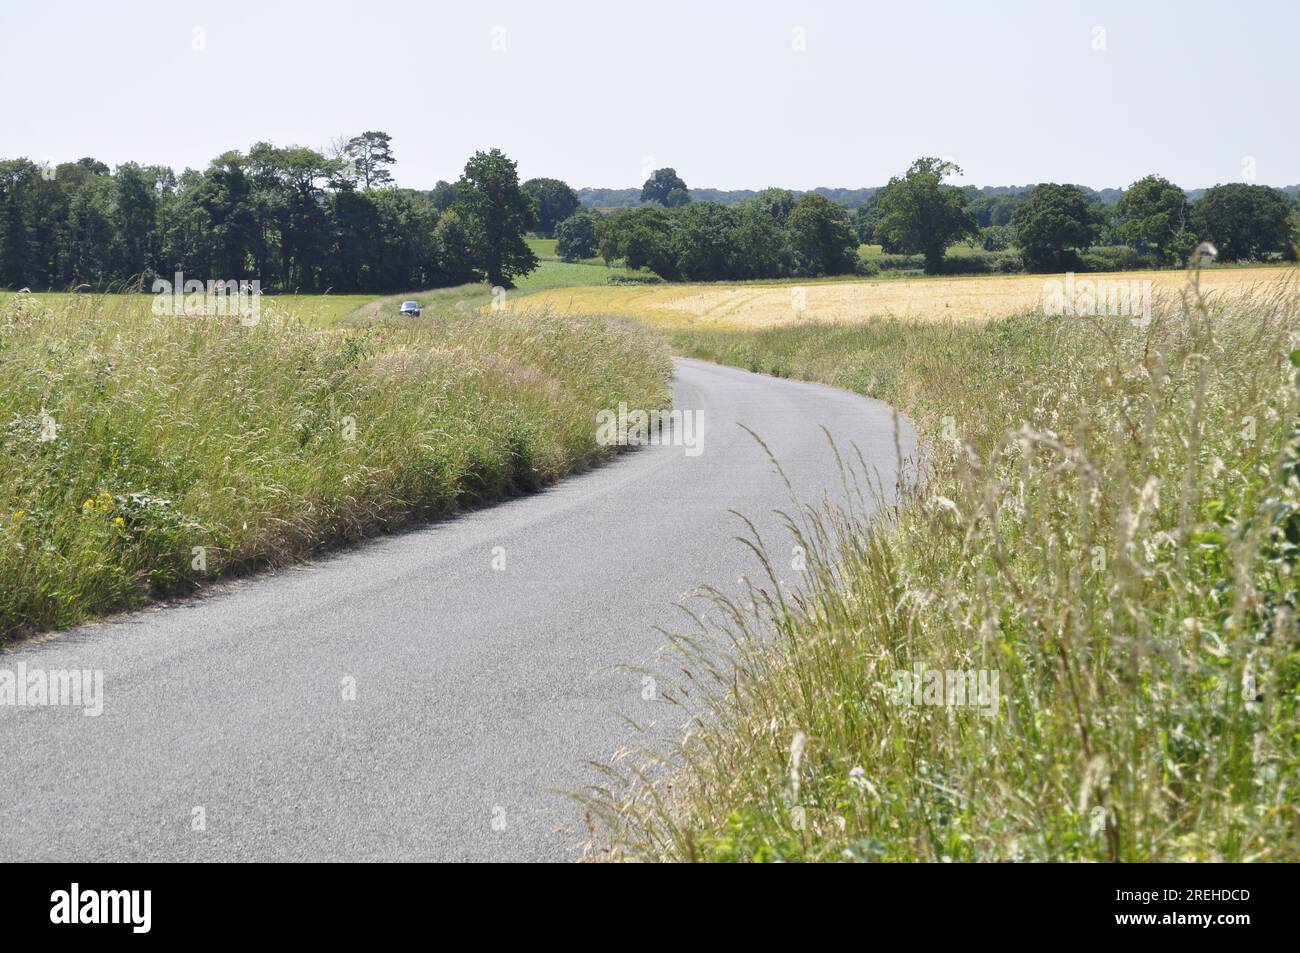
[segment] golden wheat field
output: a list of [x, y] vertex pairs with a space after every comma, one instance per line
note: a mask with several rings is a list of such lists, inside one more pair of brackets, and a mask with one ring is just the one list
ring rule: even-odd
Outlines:
[[[729, 284], [683, 284], [640, 286], [598, 286], [549, 289], [514, 300], [519, 308], [548, 307], [561, 313], [612, 313], [633, 317], [660, 326], [712, 328], [763, 328], [802, 322], [854, 322], [882, 316], [973, 323], [1044, 308], [1052, 281], [1065, 284], [1065, 275], [1001, 275], [995, 276], [892, 278], [867, 280]], [[1202, 291], [1226, 291], [1296, 280], [1296, 267], [1245, 267], [1205, 270], [1200, 277]], [[1134, 272], [1079, 274], [1074, 281], [1115, 284], [1151, 281], [1152, 297], [1176, 295], [1189, 284], [1187, 274], [1180, 271], [1138, 271]]]

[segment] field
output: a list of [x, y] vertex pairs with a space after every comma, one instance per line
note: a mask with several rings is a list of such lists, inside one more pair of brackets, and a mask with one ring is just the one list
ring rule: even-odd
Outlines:
[[[266, 309], [274, 310], [284, 317], [325, 326], [335, 324], [345, 317], [373, 302], [376, 296], [370, 294], [337, 294], [275, 295], [262, 295], [261, 306]], [[127, 294], [117, 293], [106, 294], [62, 292], [35, 292], [21, 297], [51, 307], [68, 306], [100, 313], [105, 309], [113, 311], [126, 307], [144, 314], [150, 313], [154, 298], [150, 293]], [[15, 293], [0, 291], [0, 305], [21, 300]]]
[[607, 266], [599, 257], [576, 262], [564, 262], [556, 253], [556, 239], [529, 237], [527, 242], [539, 259], [539, 267], [533, 272], [516, 280], [517, 291], [523, 294], [547, 289], [606, 284], [611, 276], [649, 276], [649, 271]]
[[[1043, 309], [1046, 280], [1063, 281], [1063, 276], [1043, 275], [932, 277], [733, 284], [687, 284], [569, 288], [555, 288], [528, 295], [526, 307], [548, 306], [563, 314], [613, 313], [631, 316], [658, 327], [736, 328], [757, 329], [807, 322], [855, 322], [882, 316], [961, 322], [983, 322], [993, 318]], [[1294, 272], [1294, 268], [1258, 267], [1206, 270], [1201, 280], [1205, 291], [1237, 290], [1275, 281]], [[1078, 275], [1078, 280], [1151, 281], [1153, 296], [1178, 294], [1186, 283], [1182, 271], [1148, 271]]]
[[592, 413], [626, 400], [640, 407], [662, 403], [669, 367], [661, 341], [626, 324], [448, 309], [437, 321], [336, 331], [314, 326], [339, 299], [267, 301], [259, 324], [246, 328], [235, 317], [154, 317], [149, 296], [14, 295], [0, 301], [0, 639], [65, 625], [257, 567], [287, 564], [329, 547], [533, 489], [600, 460], [609, 450], [596, 444]]
[[[354, 327], [399, 320], [398, 309], [403, 301], [413, 299], [421, 302], [430, 318], [447, 313], [459, 314], [488, 308], [493, 301], [491, 290], [485, 283], [457, 287], [378, 296], [369, 293], [276, 295], [267, 293], [261, 297], [261, 307], [282, 317], [321, 327]], [[637, 276], [645, 273], [618, 267], [609, 267], [598, 259], [576, 262], [563, 262], [554, 255], [554, 240], [532, 238], [528, 241], [539, 257], [539, 265], [533, 272], [518, 279], [515, 287], [506, 292], [506, 301], [528, 294], [571, 287], [604, 286], [611, 276]], [[90, 309], [127, 307], [143, 314], [149, 313], [153, 300], [153, 294], [106, 294], [59, 292], [36, 292], [22, 296], [49, 306], [61, 306], [68, 302], [75, 308]], [[0, 302], [18, 299], [15, 293], [0, 291]]]

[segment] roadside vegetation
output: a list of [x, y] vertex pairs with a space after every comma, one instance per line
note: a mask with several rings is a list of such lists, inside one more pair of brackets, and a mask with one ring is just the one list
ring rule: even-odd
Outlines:
[[627, 324], [448, 308], [436, 320], [327, 330], [303, 313], [264, 300], [259, 324], [244, 327], [238, 317], [155, 317], [146, 296], [68, 295], [50, 303], [31, 295], [6, 295], [0, 306], [0, 640], [40, 629], [61, 627], [251, 569], [289, 564], [311, 553], [540, 487], [609, 453], [595, 443], [593, 412], [626, 401], [633, 406], [658, 406], [667, 400], [668, 357], [658, 338]]
[[[1119, 317], [1021, 315], [980, 324], [885, 319], [751, 331], [679, 329], [670, 333], [679, 352], [767, 373], [823, 381], [888, 401], [917, 420], [931, 447], [897, 501], [870, 515], [874, 483], [850, 447], [841, 447], [852, 505], [834, 510], [790, 504], [788, 522], [806, 551], [806, 570], [791, 589], [790, 553], [760, 550], [771, 572], [736, 603], [717, 595], [697, 607], [701, 628], [675, 636], [663, 666], [667, 698], [694, 711], [689, 733], [669, 756], [624, 751], [584, 801], [598, 828], [596, 855], [621, 859], [752, 860], [1294, 861], [1300, 858], [1300, 636], [1295, 617], [1300, 528], [1299, 282], [1292, 277], [1271, 287], [1203, 296], [1195, 283], [1160, 298], [1150, 323]], [[899, 678], [933, 671], [949, 686], [953, 675], [996, 677], [996, 705], [940, 695], [898, 694]]]

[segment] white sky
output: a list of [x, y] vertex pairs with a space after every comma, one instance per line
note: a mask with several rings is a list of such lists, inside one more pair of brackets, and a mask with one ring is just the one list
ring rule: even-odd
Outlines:
[[[518, 161], [522, 177], [556, 176], [575, 186], [639, 186], [650, 166], [671, 165], [692, 187], [742, 188], [880, 185], [920, 155], [950, 156], [966, 169], [965, 183], [999, 185], [1051, 180], [1118, 188], [1153, 170], [1188, 188], [1247, 178], [1252, 157], [1257, 181], [1275, 186], [1300, 182], [1300, 90], [1295, 71], [1300, 42], [1300, 0], [1248, 3], [1025, 0], [980, 3], [727, 0], [385, 2], [198, 0], [0, 0], [0, 156], [65, 161], [90, 154], [112, 165], [127, 160], [200, 168], [220, 152], [265, 140], [320, 147], [337, 135], [378, 128], [393, 135], [398, 183], [422, 189], [455, 177], [472, 151], [497, 145]], [[800, 28], [807, 49], [794, 49]]]

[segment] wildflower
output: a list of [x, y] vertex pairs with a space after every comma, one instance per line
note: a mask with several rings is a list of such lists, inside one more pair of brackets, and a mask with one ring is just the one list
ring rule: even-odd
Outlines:
[[877, 796], [877, 790], [870, 780], [866, 778], [865, 772], [863, 768], [859, 766], [854, 766], [850, 771], [848, 777], [851, 786], [874, 797]]
[[124, 526], [124, 517], [118, 516], [113, 521], [116, 525], [120, 526]]

